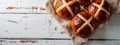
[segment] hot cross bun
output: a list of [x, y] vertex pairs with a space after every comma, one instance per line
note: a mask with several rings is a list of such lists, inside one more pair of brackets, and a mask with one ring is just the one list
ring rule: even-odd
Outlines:
[[93, 35], [93, 33], [97, 27], [98, 27], [100, 23], [96, 23], [97, 21], [93, 18], [95, 17], [91, 16], [88, 12], [81, 12], [79, 13], [75, 16], [72, 18], [71, 23], [71, 27], [73, 31], [75, 34], [84, 38], [86, 38], [90, 36], [92, 33]]
[[59, 17], [66, 19], [70, 19], [75, 15], [81, 11], [80, 4], [75, 0], [58, 0], [55, 6], [56, 11]]
[[110, 16], [110, 11], [111, 13], [109, 5], [105, 0], [96, 0], [91, 4], [89, 5], [88, 10], [91, 15], [95, 17], [93, 18], [96, 18], [96, 20], [102, 23], [106, 22], [106, 21]]
[[[57, 13], [59, 17], [63, 17], [62, 18], [71, 20], [70, 24], [72, 31], [73, 29], [74, 35], [75, 33], [78, 37], [79, 36], [83, 38], [87, 38], [90, 37], [101, 24], [104, 23], [110, 18], [111, 14], [111, 9], [108, 3], [104, 0], [91, 0], [93, 1], [89, 0], [58, 0], [55, 7]], [[87, 10], [86, 8], [87, 11], [83, 11], [80, 5], [87, 7]]]

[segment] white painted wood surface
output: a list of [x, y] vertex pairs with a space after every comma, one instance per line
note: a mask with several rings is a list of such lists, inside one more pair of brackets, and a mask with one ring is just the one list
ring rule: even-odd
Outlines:
[[[65, 33], [63, 28], [61, 27], [57, 21], [55, 21], [55, 19], [49, 14], [1, 14], [0, 17], [0, 28], [1, 26], [0, 31], [1, 29], [0, 34], [1, 36], [0, 37], [3, 38], [9, 38], [7, 37], [12, 38], [70, 38], [66, 35], [68, 34], [63, 34]], [[92, 38], [93, 39], [120, 39], [120, 36], [118, 36], [120, 31], [120, 23], [119, 25], [120, 21], [118, 21], [120, 18], [119, 19], [120, 15], [117, 15], [115, 16], [109, 21], [108, 25], [103, 28], [102, 28], [95, 32], [97, 33], [93, 35]]]
[[[70, 41], [72, 40], [36, 40], [38, 41], [34, 40], [1, 40], [0, 44], [1, 43], [0, 45], [72, 45], [74, 44]], [[85, 45], [120, 45], [120, 41], [113, 41], [115, 40], [107, 41], [99, 41], [92, 40], [88, 41], [89, 42], [82, 44]]]
[[47, 13], [47, 11], [40, 10], [40, 8], [45, 8], [45, 2], [46, 4], [47, 0], [3, 0], [5, 1], [1, 0], [0, 1], [0, 11], [1, 9], [0, 13]]
[[0, 37], [3, 38], [8, 38], [6, 37], [13, 38], [68, 38], [68, 37], [66, 34], [62, 34], [63, 30], [64, 31], [62, 27], [54, 20], [56, 19], [52, 19], [54, 18], [49, 14], [1, 14], [0, 17], [0, 28], [1, 26], [0, 31], [1, 29], [0, 34], [1, 36]]
[[[73, 45], [72, 41], [69, 38], [64, 30], [59, 24], [46, 10], [42, 10], [41, 8], [45, 8], [45, 2], [48, 0], [0, 0], [0, 40], [1, 38], [0, 43], [0, 45]], [[120, 23], [119, 25], [120, 21], [119, 20], [120, 14], [119, 14], [115, 16], [109, 21], [108, 25], [103, 28], [98, 30], [90, 39], [87, 43], [83, 44], [86, 45], [120, 45]], [[24, 42], [26, 43], [19, 42], [25, 40]], [[31, 43], [34, 42], [36, 43]]]

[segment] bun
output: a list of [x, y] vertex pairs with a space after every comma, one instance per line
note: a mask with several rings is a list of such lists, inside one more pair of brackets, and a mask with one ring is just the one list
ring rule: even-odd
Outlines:
[[88, 10], [91, 15], [95, 17], [93, 18], [96, 18], [96, 20], [102, 23], [106, 22], [106, 21], [110, 16], [110, 8], [108, 4], [105, 0], [96, 0], [91, 4], [89, 5]]
[[90, 4], [91, 2], [91, 0], [77, 0], [80, 4], [86, 6]]
[[98, 23], [97, 22], [93, 17], [94, 16], [92, 16], [87, 12], [81, 12], [79, 13], [75, 16], [72, 18], [71, 23], [71, 27], [74, 33], [79, 36], [85, 38], [89, 37], [92, 33], [93, 35], [93, 33], [95, 30], [100, 24]]
[[[104, 23], [110, 18], [111, 14], [111, 8], [110, 8], [108, 3], [104, 0], [95, 0], [91, 2], [91, 0], [58, 0], [55, 6], [56, 12], [58, 15], [58, 16], [62, 18], [71, 20], [70, 24], [72, 31], [73, 29], [74, 35], [75, 33], [78, 37], [79, 36], [83, 38], [87, 38], [90, 37], [101, 24]], [[88, 11], [85, 12], [84, 10], [85, 9]], [[81, 6], [87, 7], [83, 9], [84, 8]]]
[[77, 1], [73, 0], [58, 0], [55, 6], [56, 11], [59, 17], [66, 19], [70, 19], [75, 15], [81, 11], [80, 5]]

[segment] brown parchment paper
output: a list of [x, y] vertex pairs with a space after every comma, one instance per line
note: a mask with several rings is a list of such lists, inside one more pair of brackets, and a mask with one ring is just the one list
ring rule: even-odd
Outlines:
[[[56, 13], [55, 8], [54, 8], [57, 1], [58, 0], [48, 0], [46, 4], [46, 7], [47, 9], [52, 15], [61, 25], [62, 27], [63, 25], [63, 27], [67, 33], [70, 38], [73, 42], [74, 45], [80, 45], [85, 42], [87, 42], [88, 38], [82, 38], [75, 35], [70, 27], [70, 21], [72, 20], [66, 20], [59, 17], [58, 16]], [[120, 0], [107, 0], [110, 5], [112, 9], [112, 15], [117, 15], [115, 14], [120, 13], [120, 2], [119, 4]]]

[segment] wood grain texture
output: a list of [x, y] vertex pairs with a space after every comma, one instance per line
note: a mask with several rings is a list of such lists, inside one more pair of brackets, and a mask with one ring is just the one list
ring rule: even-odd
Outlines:
[[47, 0], [42, 1], [44, 0], [3, 0], [5, 1], [0, 0], [0, 14], [12, 14], [10, 13], [14, 14], [18, 13], [16, 14], [35, 14], [48, 13], [46, 9], [45, 2], [46, 4]]
[[[0, 38], [69, 38], [64, 30], [59, 24], [51, 15], [52, 14], [1, 14], [0, 17], [0, 28], [1, 26], [0, 31], [1, 29], [0, 34], [1, 35]], [[114, 16], [113, 17], [109, 22], [109, 23], [102, 28], [97, 30], [95, 34], [90, 38], [93, 39], [120, 39], [119, 33], [120, 31], [120, 24], [119, 26], [120, 21], [118, 21], [120, 18], [119, 18], [120, 16], [118, 15]]]
[[13, 38], [25, 38], [23, 37], [28, 38], [67, 38], [69, 37], [65, 34], [63, 33], [65, 33], [63, 28], [57, 23], [53, 17], [52, 19], [52, 16], [48, 14], [1, 14], [0, 17], [0, 28], [1, 26], [0, 31], [1, 29], [0, 34], [1, 35], [0, 38], [8, 38], [6, 37]]
[[71, 41], [69, 40], [3, 40], [1, 45], [73, 45]]
[[[45, 7], [45, 4], [47, 0], [0, 0], [0, 45], [73, 45], [72, 41], [70, 39], [67, 35], [63, 28], [61, 26], [51, 15], [51, 14], [48, 13]], [[91, 37], [87, 43], [83, 44], [84, 45], [120, 45], [120, 38], [119, 34], [120, 30], [120, 23], [119, 25], [120, 21], [119, 20], [120, 14], [119, 14], [115, 16], [113, 16], [113, 18], [108, 22], [110, 23], [106, 23], [108, 24], [103, 27], [105, 28], [98, 29], [95, 34]]]
[[[0, 40], [0, 45], [73, 45], [73, 44], [71, 40]], [[86, 43], [83, 43], [83, 45], [120, 45], [120, 41], [113, 41], [115, 40], [111, 41], [98, 41], [94, 40], [90, 40]]]
[[46, 0], [42, 1], [44, 0], [3, 0], [5, 1], [1, 0], [0, 1], [0, 13], [48, 13], [46, 12], [48, 11], [44, 10], [45, 6], [45, 3], [48, 1]]

